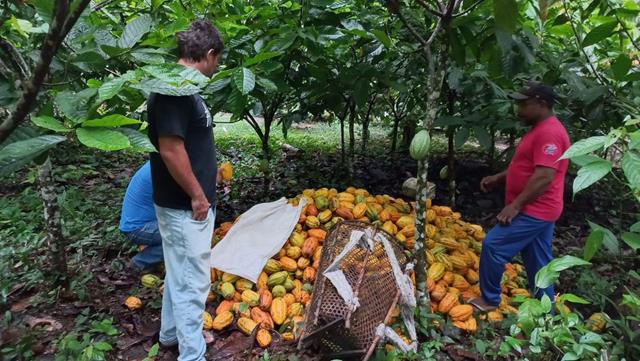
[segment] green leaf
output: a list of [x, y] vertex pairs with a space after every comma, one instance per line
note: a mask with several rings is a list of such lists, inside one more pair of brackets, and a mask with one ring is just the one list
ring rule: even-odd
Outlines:
[[196, 94], [200, 92], [200, 88], [194, 85], [189, 83], [179, 86], [174, 86], [167, 83], [159, 79], [146, 79], [136, 84], [131, 84], [130, 87], [136, 89], [140, 90], [146, 93], [147, 95], [153, 92], [154, 93], [173, 96], [185, 96], [192, 95]]
[[560, 272], [572, 267], [590, 265], [590, 263], [582, 259], [572, 256], [567, 255], [553, 260], [548, 264], [539, 270], [535, 277], [535, 284], [537, 288], [543, 289], [548, 287], [554, 283], [559, 277]]
[[103, 351], [110, 351], [113, 349], [111, 345], [108, 343], [104, 341], [100, 341], [95, 344], [95, 348], [98, 350]]
[[591, 303], [587, 300], [583, 298], [573, 294], [569, 293], [565, 293], [560, 296], [560, 301], [563, 302], [567, 302], [579, 304], [589, 304]]
[[605, 160], [597, 156], [590, 154], [586, 154], [584, 155], [573, 157], [572, 156], [571, 161], [580, 167], [583, 167], [590, 163], [598, 161], [602, 161]]
[[583, 253], [583, 257], [586, 261], [590, 261], [597, 252], [601, 246], [604, 238], [604, 232], [600, 230], [592, 230], [586, 240], [584, 249]]
[[615, 19], [614, 21], [607, 22], [596, 27], [591, 30], [585, 37], [582, 43], [582, 47], [585, 48], [589, 46], [593, 45], [607, 38], [612, 34], [614, 29], [617, 27], [618, 23]]
[[519, 16], [518, 5], [516, 0], [494, 0], [493, 5], [495, 25], [497, 29], [510, 34], [514, 33], [517, 27]]
[[640, 233], [640, 222], [637, 222], [631, 226], [630, 229], [631, 232]]
[[110, 79], [102, 84], [98, 90], [98, 102], [102, 102], [112, 98], [119, 93], [119, 92], [127, 82], [132, 80], [136, 78], [136, 73], [133, 71], [129, 71], [119, 77]]
[[621, 165], [628, 182], [633, 189], [640, 189], [640, 154], [637, 152], [632, 150], [628, 150], [625, 154], [622, 160]]
[[72, 129], [66, 127], [63, 123], [56, 119], [52, 117], [48, 116], [39, 116], [35, 117], [32, 117], [31, 120], [33, 123], [40, 127], [58, 132], [68, 132], [72, 130]]
[[244, 95], [250, 93], [255, 87], [255, 74], [249, 69], [244, 67], [237, 70], [234, 74], [233, 79], [237, 89]]
[[605, 176], [611, 171], [612, 167], [611, 162], [604, 160], [589, 163], [580, 169], [573, 183], [573, 190], [574, 194], [575, 194], [593, 184]]
[[256, 82], [259, 86], [263, 88], [267, 93], [276, 92], [278, 89], [277, 85], [269, 79], [261, 77], [259, 77]]
[[98, 119], [93, 119], [85, 121], [82, 124], [83, 127], [113, 127], [125, 125], [137, 124], [142, 123], [138, 120], [134, 119], [118, 114], [109, 115]]
[[588, 223], [592, 231], [598, 231], [602, 232], [603, 236], [602, 243], [609, 252], [613, 254], [617, 254], [620, 252], [619, 243], [615, 235], [608, 229], [595, 223], [588, 221]]
[[487, 150], [491, 148], [491, 136], [487, 130], [483, 127], [474, 127], [473, 129], [475, 137], [479, 141], [480, 145], [483, 149]]
[[86, 119], [90, 102], [97, 92], [97, 89], [89, 88], [76, 93], [68, 91], [59, 92], [55, 97], [55, 103], [61, 112], [69, 119], [76, 123], [80, 123]]
[[560, 158], [560, 160], [567, 159], [586, 154], [590, 153], [603, 147], [608, 138], [607, 136], [595, 136], [585, 139], [583, 139], [573, 144]]
[[621, 235], [622, 240], [628, 245], [628, 246], [637, 251], [640, 247], [640, 234], [638, 233], [626, 232]]
[[384, 48], [391, 49], [392, 47], [392, 42], [388, 35], [384, 31], [375, 29], [370, 32], [386, 47]]
[[125, 26], [122, 34], [117, 43], [119, 48], [127, 49], [132, 48], [144, 35], [150, 31], [152, 23], [152, 19], [150, 15], [145, 14], [136, 18]]
[[117, 131], [108, 129], [98, 128], [79, 128], [75, 130], [79, 141], [86, 146], [102, 150], [109, 151], [121, 150], [122, 149], [129, 148], [131, 145], [127, 136]]
[[155, 343], [149, 350], [148, 355], [148, 357], [154, 357], [158, 355], [159, 349], [159, 343]]
[[121, 128], [117, 130], [126, 135], [130, 143], [133, 150], [140, 152], [148, 153], [157, 151], [149, 139], [147, 135], [137, 130], [128, 128]]
[[469, 128], [464, 127], [457, 130], [454, 137], [454, 143], [456, 148], [459, 148], [463, 146], [467, 141], [469, 137]]
[[632, 65], [632, 61], [627, 54], [623, 54], [625, 53], [619, 55], [611, 65], [615, 80], [624, 80]]
[[37, 13], [47, 22], [51, 22], [51, 18], [53, 13], [53, 8], [56, 1], [46, 0], [31, 0], [30, 2], [34, 7]]
[[0, 151], [0, 177], [5, 176], [19, 169], [34, 159], [59, 143], [64, 141], [68, 138], [58, 135], [44, 135], [13, 142], [6, 145]]
[[249, 66], [256, 64], [269, 59], [282, 55], [282, 52], [262, 52], [251, 58], [246, 59], [244, 62], [244, 66], [248, 67]]

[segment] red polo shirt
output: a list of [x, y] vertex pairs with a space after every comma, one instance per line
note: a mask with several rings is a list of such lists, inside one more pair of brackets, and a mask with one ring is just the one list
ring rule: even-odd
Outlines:
[[507, 170], [505, 203], [509, 204], [522, 192], [537, 166], [549, 167], [557, 170], [551, 183], [545, 192], [533, 201], [522, 208], [522, 212], [532, 217], [547, 221], [555, 221], [560, 217], [563, 207], [563, 200], [564, 180], [568, 165], [568, 160], [557, 160], [570, 146], [570, 141], [566, 130], [562, 124], [555, 116], [551, 116], [530, 129], [522, 138], [517, 147], [513, 158]]

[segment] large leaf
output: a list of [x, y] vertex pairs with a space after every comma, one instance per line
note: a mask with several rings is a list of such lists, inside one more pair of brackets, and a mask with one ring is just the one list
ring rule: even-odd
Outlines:
[[637, 152], [632, 150], [628, 150], [623, 157], [621, 165], [628, 182], [632, 188], [636, 189], [640, 189], [640, 154]]
[[119, 48], [127, 49], [132, 48], [144, 35], [150, 31], [152, 23], [152, 19], [150, 15], [145, 14], [136, 18], [125, 26], [122, 34], [117, 43]]
[[244, 67], [239, 69], [234, 73], [233, 77], [234, 83], [236, 87], [241, 93], [245, 95], [251, 92], [255, 87], [255, 74], [249, 69]]
[[633, 249], [636, 250], [640, 249], [640, 233], [626, 232], [621, 235], [622, 240], [629, 246]]
[[469, 128], [464, 127], [457, 130], [454, 136], [454, 143], [456, 148], [459, 148], [463, 146], [467, 141], [469, 137]]
[[593, 233], [594, 232], [602, 232], [602, 243], [608, 251], [612, 254], [619, 254], [620, 252], [619, 242], [616, 236], [607, 228], [593, 222], [587, 221]]
[[392, 42], [388, 35], [383, 30], [379, 30], [375, 29], [370, 32], [386, 47], [384, 48], [391, 49], [392, 47]]
[[495, 25], [497, 29], [510, 34], [516, 31], [519, 17], [518, 5], [516, 0], [493, 0], [494, 10], [494, 15]]
[[72, 129], [66, 127], [63, 123], [56, 119], [52, 117], [48, 116], [39, 116], [35, 117], [32, 117], [31, 120], [33, 123], [40, 127], [58, 132], [68, 132], [72, 130]]
[[575, 194], [593, 184], [608, 174], [612, 170], [612, 165], [610, 161], [604, 160], [600, 160], [598, 161], [592, 162], [586, 165], [579, 170], [576, 178], [573, 183], [573, 190], [574, 194]]
[[250, 66], [261, 62], [281, 55], [283, 54], [280, 52], [262, 52], [260, 53], [259, 53], [255, 56], [251, 58], [246, 59], [244, 62], [244, 66]]
[[103, 128], [79, 128], [75, 130], [79, 141], [86, 146], [107, 151], [113, 151], [128, 148], [131, 146], [129, 139], [123, 134], [117, 131]]
[[538, 271], [535, 277], [535, 284], [537, 288], [543, 289], [548, 287], [554, 283], [559, 278], [560, 272], [572, 267], [590, 265], [590, 263], [582, 259], [568, 255], [561, 258], [555, 259]]
[[55, 102], [60, 111], [69, 119], [76, 123], [80, 123], [86, 119], [90, 101], [95, 96], [97, 89], [89, 88], [76, 93], [68, 91], [59, 92], [55, 97]]
[[602, 244], [604, 236], [604, 232], [601, 230], [592, 230], [586, 240], [585, 245], [583, 252], [583, 257], [586, 261], [590, 261], [600, 248]]
[[487, 150], [491, 148], [491, 136], [487, 130], [483, 127], [481, 127], [477, 126], [473, 128], [474, 134], [480, 145], [483, 149]]
[[614, 21], [607, 22], [596, 27], [591, 30], [585, 37], [582, 43], [583, 48], [593, 45], [607, 38], [611, 35], [618, 24], [617, 20], [612, 20]]
[[586, 154], [584, 155], [573, 157], [572, 156], [571, 161], [580, 167], [583, 167], [590, 163], [598, 161], [600, 161], [605, 160], [597, 156], [590, 154]]
[[567, 159], [586, 154], [590, 153], [603, 147], [607, 140], [607, 136], [595, 136], [589, 138], [583, 139], [575, 143], [562, 155], [560, 159]]
[[113, 114], [98, 119], [94, 119], [88, 120], [82, 123], [82, 127], [115, 127], [125, 125], [137, 124], [142, 123], [138, 120], [134, 119], [118, 114]]
[[137, 130], [123, 127], [118, 130], [127, 136], [133, 150], [141, 152], [156, 152], [156, 148], [152, 144], [147, 135]]
[[17, 141], [8, 144], [0, 150], [0, 177], [5, 176], [19, 169], [30, 162], [32, 160], [57, 144], [66, 140], [66, 137], [58, 135], [45, 135]]
[[147, 95], [153, 92], [160, 94], [174, 96], [186, 96], [196, 94], [200, 92], [200, 88], [192, 84], [186, 84], [179, 86], [174, 86], [167, 83], [159, 79], [145, 79], [139, 83], [130, 85], [130, 87], [141, 90]]
[[615, 60], [611, 66], [614, 76], [615, 80], [624, 80], [624, 79], [631, 68], [632, 64], [632, 60], [630, 59], [628, 55], [623, 53], [618, 56]]

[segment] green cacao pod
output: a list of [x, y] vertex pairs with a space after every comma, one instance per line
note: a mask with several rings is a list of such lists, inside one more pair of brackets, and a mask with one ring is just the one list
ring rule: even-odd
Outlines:
[[280, 262], [276, 260], [272, 259], [269, 259], [266, 264], [264, 268], [264, 272], [268, 274], [268, 275], [273, 274], [280, 271]]
[[324, 196], [320, 196], [316, 198], [315, 197], [314, 203], [318, 210], [321, 211], [325, 210], [329, 208], [329, 200]]
[[294, 289], [295, 285], [293, 281], [289, 278], [287, 278], [283, 284], [284, 287], [286, 291], [290, 291]]
[[[277, 272], [269, 276], [267, 283], [268, 287], [273, 287], [277, 285], [281, 285], [285, 283], [285, 282], [288, 278], [288, 272], [286, 271], [280, 271], [282, 272]], [[297, 262], [296, 264], [296, 269], [297, 267]]]
[[220, 292], [222, 296], [226, 299], [232, 299], [234, 296], [236, 291], [233, 285], [229, 282], [223, 282], [220, 288]]
[[429, 153], [430, 143], [430, 136], [427, 130], [423, 129], [416, 134], [410, 144], [410, 155], [413, 159], [418, 160], [423, 160], [427, 157]]
[[286, 293], [287, 292], [283, 285], [277, 285], [275, 286], [274, 286], [272, 290], [272, 294], [274, 298], [279, 297], [283, 297]]
[[439, 176], [441, 180], [445, 180], [448, 179], [448, 167], [446, 164], [444, 167], [443, 166], [439, 172]]
[[162, 280], [158, 277], [152, 274], [146, 274], [141, 277], [141, 283], [144, 287], [149, 288], [157, 288], [161, 283], [162, 285]]

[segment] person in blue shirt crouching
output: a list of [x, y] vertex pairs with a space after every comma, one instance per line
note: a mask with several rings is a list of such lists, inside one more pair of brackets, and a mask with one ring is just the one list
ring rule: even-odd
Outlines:
[[163, 261], [162, 239], [159, 230], [152, 195], [153, 190], [151, 176], [150, 162], [148, 160], [133, 176], [127, 188], [122, 206], [121, 216], [119, 228], [127, 240], [135, 244], [144, 246], [144, 249], [134, 256], [131, 261], [131, 265], [137, 270], [144, 273], [150, 271]]

